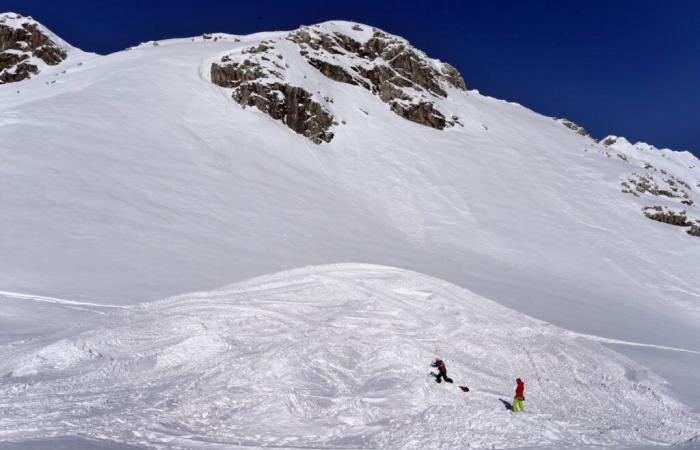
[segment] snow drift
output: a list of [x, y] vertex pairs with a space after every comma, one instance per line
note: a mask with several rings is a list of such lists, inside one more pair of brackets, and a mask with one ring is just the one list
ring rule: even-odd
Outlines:
[[[369, 265], [336, 265], [301, 269], [259, 278], [211, 292], [191, 294], [126, 309], [49, 337], [0, 347], [0, 372], [5, 376], [0, 386], [2, 438], [80, 435], [134, 444], [181, 448], [252, 446], [362, 448], [443, 448], [635, 444], [679, 442], [693, 437], [699, 424], [685, 407], [666, 396], [660, 380], [640, 366], [598, 344], [513, 311], [449, 283], [404, 270]], [[526, 415], [507, 412], [501, 399], [511, 401], [516, 375], [526, 380]], [[438, 384], [426, 373], [437, 346], [456, 385]], [[469, 384], [472, 392], [463, 394], [456, 384]]]

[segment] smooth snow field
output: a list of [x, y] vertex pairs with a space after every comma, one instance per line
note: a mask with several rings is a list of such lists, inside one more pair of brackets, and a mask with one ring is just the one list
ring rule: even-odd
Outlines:
[[[42, 338], [17, 341], [0, 349], [0, 428], [4, 440], [73, 435], [157, 448], [219, 448], [268, 446], [288, 448], [488, 448], [665, 443], [685, 442], [698, 432], [699, 418], [666, 394], [660, 379], [643, 367], [593, 341], [523, 315], [449, 283], [404, 270], [368, 265], [338, 265], [307, 268], [263, 277], [211, 292], [190, 294], [100, 315]], [[436, 349], [446, 361], [455, 385], [437, 384], [427, 371]], [[508, 412], [501, 400], [511, 402], [516, 375], [526, 380], [525, 414]], [[472, 392], [462, 393], [456, 385], [467, 384]]]

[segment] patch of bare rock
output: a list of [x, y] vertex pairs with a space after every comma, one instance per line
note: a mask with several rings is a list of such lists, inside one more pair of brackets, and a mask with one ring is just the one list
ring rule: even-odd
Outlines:
[[685, 210], [681, 210], [658, 205], [641, 208], [645, 216], [653, 220], [672, 225], [683, 227], [690, 227], [687, 231], [688, 234], [693, 236], [700, 237], [700, 220], [689, 219]]
[[580, 135], [586, 137], [591, 137], [590, 135], [584, 127], [580, 126], [572, 121], [565, 118], [556, 119], [558, 122]]

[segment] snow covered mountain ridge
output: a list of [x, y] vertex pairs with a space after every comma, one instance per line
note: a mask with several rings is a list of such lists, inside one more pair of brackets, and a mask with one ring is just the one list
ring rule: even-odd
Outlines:
[[233, 88], [233, 98], [242, 105], [253, 106], [282, 121], [295, 131], [308, 137], [315, 143], [328, 142], [334, 137], [328, 128], [340, 126], [331, 112], [334, 100], [321, 90], [316, 76], [310, 72], [312, 67], [325, 76], [335, 81], [363, 87], [375, 94], [398, 115], [412, 121], [438, 129], [458, 124], [458, 118], [439, 105], [451, 89], [466, 90], [464, 80], [457, 70], [448, 64], [433, 60], [411, 46], [403, 39], [363, 25], [337, 21], [303, 27], [280, 38], [262, 41], [259, 45], [242, 49], [224, 56], [211, 66], [211, 80], [218, 85]]

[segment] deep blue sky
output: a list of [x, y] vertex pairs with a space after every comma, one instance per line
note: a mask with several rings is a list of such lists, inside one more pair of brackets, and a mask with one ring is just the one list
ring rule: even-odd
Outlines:
[[0, 11], [12, 11], [32, 16], [74, 45], [88, 51], [108, 53], [148, 40], [190, 36], [216, 31], [243, 34], [259, 31], [286, 30], [326, 20], [343, 19], [366, 23], [404, 37], [431, 56], [451, 63], [461, 71], [469, 88], [475, 88], [488, 95], [517, 102], [546, 115], [570, 118], [586, 128], [596, 137], [615, 134], [678, 150], [687, 149], [700, 156], [700, 1], [691, 0], [655, 1], [448, 1], [375, 1], [355, 0], [315, 2], [301, 0], [265, 1], [154, 0], [150, 1], [0, 0]]

